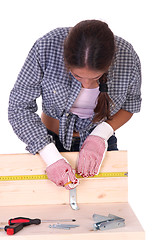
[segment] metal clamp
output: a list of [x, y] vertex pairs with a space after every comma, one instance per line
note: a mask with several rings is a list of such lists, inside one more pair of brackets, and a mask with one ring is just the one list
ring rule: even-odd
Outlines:
[[93, 221], [99, 221], [93, 224], [93, 229], [96, 230], [105, 230], [117, 228], [125, 226], [125, 219], [123, 218], [121, 218], [117, 216], [110, 214], [108, 216], [104, 216], [96, 214], [93, 215]]
[[69, 190], [70, 198], [70, 205], [73, 210], [79, 210], [79, 208], [77, 204], [77, 203], [76, 188]]

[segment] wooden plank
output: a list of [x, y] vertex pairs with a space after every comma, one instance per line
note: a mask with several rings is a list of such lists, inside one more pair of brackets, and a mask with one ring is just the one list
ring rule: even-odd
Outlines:
[[[52, 229], [48, 227], [49, 223], [43, 223], [36, 226], [34, 225], [26, 227], [14, 236], [8, 236], [5, 232], [1, 232], [0, 235], [3, 240], [15, 239], [20, 240], [49, 240], [53, 239], [60, 240], [68, 240], [72, 239], [81, 240], [81, 239], [86, 240], [90, 239], [95, 240], [104, 240], [108, 239], [113, 240], [144, 240], [145, 238], [143, 229], [140, 224], [130, 206], [128, 203], [103, 203], [101, 204], [79, 204], [80, 210], [74, 211], [67, 205], [52, 205], [30, 206], [6, 207], [0, 207], [0, 218], [1, 226], [4, 226], [7, 222], [9, 218], [20, 216], [28, 217], [32, 218], [49, 219], [73, 218], [77, 221], [73, 223], [80, 225], [80, 227], [68, 230], [56, 229]], [[125, 218], [126, 223], [125, 227], [104, 231], [93, 231], [93, 224], [92, 215], [95, 213], [103, 215], [108, 215], [109, 213]]]
[[[24, 205], [55, 204], [69, 204], [69, 191], [64, 188], [55, 186], [55, 184], [48, 180], [28, 180], [26, 181], [13, 181], [0, 182], [0, 206]], [[100, 179], [80, 179], [80, 184], [77, 188], [77, 201], [80, 203], [85, 203], [92, 202], [90, 203], [115, 202], [128, 202], [128, 190], [127, 192], [128, 187], [127, 182], [128, 184], [127, 178], [108, 178], [106, 179], [102, 178]]]
[[[10, 181], [0, 182], [0, 206], [22, 205], [57, 204], [69, 204], [69, 193], [66, 189], [61, 187], [57, 187], [55, 184], [48, 180], [28, 180], [24, 181]], [[125, 176], [120, 178], [97, 178], [93, 179], [80, 178], [80, 184], [77, 188], [77, 198], [79, 203], [85, 203], [92, 202], [90, 203], [113, 202], [128, 202], [128, 180]], [[10, 155], [0, 155], [0, 176], [11, 175], [20, 175], [45, 174], [45, 164], [38, 155], [34, 156], [30, 154], [12, 154]], [[127, 157], [126, 152], [114, 151], [116, 152], [108, 152], [105, 158], [101, 167], [101, 171], [104, 172], [108, 171], [112, 172], [127, 171]], [[71, 164], [75, 168], [78, 153], [62, 153]]]
[[[39, 240], [43, 239], [48, 240], [54, 239], [61, 240], [68, 240], [72, 238], [78, 240], [82, 239], [87, 240], [90, 238], [93, 240], [102, 240], [106, 239], [115, 240], [145, 240], [144, 232], [138, 220], [127, 202], [128, 200], [128, 180], [125, 176], [120, 178], [84, 178], [80, 178], [80, 184], [77, 188], [77, 200], [80, 210], [76, 211], [72, 210], [69, 204], [69, 191], [61, 187], [57, 187], [55, 184], [48, 180], [5, 181], [0, 183], [0, 226], [6, 225], [9, 218], [21, 216], [33, 218], [48, 219], [70, 218], [74, 218], [78, 221], [74, 222], [81, 227], [69, 230], [50, 229], [46, 223], [36, 226], [30, 226], [26, 227], [21, 231], [16, 234], [16, 240]], [[0, 155], [0, 176], [21, 175], [25, 175], [44, 174], [46, 166], [38, 154], [34, 156], [30, 154], [11, 154], [7, 155]], [[92, 215], [95, 213], [105, 215], [111, 213], [126, 219], [126, 226], [122, 228], [105, 231], [93, 231], [93, 224]], [[116, 151], [114, 152], [107, 152], [106, 156], [101, 167], [101, 172], [128, 172], [127, 157], [127, 151]], [[78, 156], [78, 153], [62, 153], [71, 164], [75, 169]], [[15, 236], [8, 236], [5, 231], [0, 233], [4, 240], [15, 239]]]
[[[0, 206], [23, 205], [55, 204], [69, 204], [69, 192], [64, 188], [58, 187], [53, 183], [49, 180], [27, 180], [23, 181], [0, 181]], [[128, 202], [128, 180], [125, 176], [120, 178], [92, 178], [88, 179], [80, 178], [80, 184], [77, 188], [77, 198], [79, 203], [85, 203], [92, 202], [90, 203], [115, 202]], [[0, 176], [15, 175], [21, 175], [44, 174], [46, 166], [42, 160], [38, 155], [34, 156], [30, 154], [12, 154], [10, 155], [0, 155]], [[127, 171], [127, 161], [126, 152], [108, 152], [101, 167], [101, 172], [105, 172], [108, 171], [112, 172]], [[71, 165], [75, 167], [78, 153], [62, 153], [71, 164]]]
[[[25, 175], [40, 174], [44, 174], [45, 168], [46, 170], [46, 165], [38, 154], [34, 155], [30, 154], [0, 154], [0, 176], [11, 175]], [[117, 172], [128, 171], [127, 156], [127, 152], [125, 151], [109, 151], [111, 152], [107, 152], [101, 167], [101, 172]], [[73, 168], [76, 168], [76, 165], [78, 157], [78, 152], [68, 152], [64, 153], [60, 153], [69, 161]]]

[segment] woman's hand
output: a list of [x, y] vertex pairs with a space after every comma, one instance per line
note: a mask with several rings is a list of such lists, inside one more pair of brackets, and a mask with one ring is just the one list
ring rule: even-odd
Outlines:
[[108, 144], [106, 140], [98, 136], [91, 135], [87, 137], [87, 138], [83, 144], [81, 150], [79, 154], [79, 158], [78, 163], [77, 173], [85, 177], [93, 176], [99, 173], [99, 170], [103, 159], [108, 146]]
[[84, 177], [93, 176], [99, 173], [100, 168], [106, 152], [108, 147], [108, 139], [112, 136], [114, 131], [112, 127], [107, 123], [106, 122], [102, 122], [96, 127], [86, 139], [83, 144], [79, 154], [78, 166], [77, 170], [78, 174], [82, 175]]
[[47, 165], [46, 171], [48, 178], [58, 186], [62, 186], [69, 190], [76, 187], [79, 183], [78, 179], [75, 176], [75, 170], [73, 170], [71, 166], [66, 159], [64, 159], [62, 155], [59, 152], [56, 147], [53, 143], [50, 143], [41, 150], [39, 152], [40, 155]]
[[[49, 180], [50, 180], [56, 184], [58, 186], [62, 186], [69, 190], [76, 187], [77, 186], [79, 182], [77, 178], [76, 178], [74, 173], [69, 163], [68, 163], [63, 159], [61, 159], [56, 162], [52, 164], [46, 168], [46, 172]], [[69, 185], [69, 182], [73, 182], [71, 183]]]

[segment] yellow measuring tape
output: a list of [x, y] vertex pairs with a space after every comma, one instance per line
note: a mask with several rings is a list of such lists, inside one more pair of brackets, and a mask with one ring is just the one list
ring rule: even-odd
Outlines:
[[[46, 174], [42, 174], [40, 175], [23, 175], [7, 176], [0, 176], [0, 181], [9, 181], [26, 180], [43, 180], [48, 179], [47, 175]], [[90, 178], [94, 178], [111, 177], [128, 177], [128, 172], [102, 172], [104, 173], [100, 173], [97, 175], [92, 176], [94, 177], [88, 177]], [[83, 177], [77, 174], [74, 175], [78, 178], [82, 178]]]

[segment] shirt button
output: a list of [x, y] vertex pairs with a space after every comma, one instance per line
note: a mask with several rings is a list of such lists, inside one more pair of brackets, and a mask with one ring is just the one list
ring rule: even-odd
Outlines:
[[66, 117], [70, 116], [69, 115], [69, 113], [66, 113]]
[[56, 90], [53, 90], [54, 94], [56, 94]]

